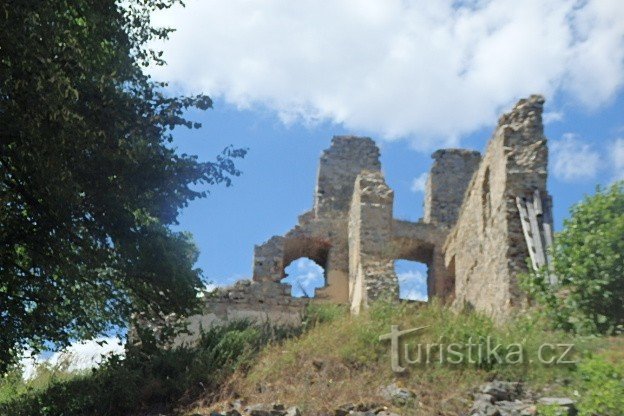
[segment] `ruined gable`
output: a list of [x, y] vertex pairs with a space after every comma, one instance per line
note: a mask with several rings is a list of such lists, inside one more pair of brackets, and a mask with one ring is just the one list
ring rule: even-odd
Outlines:
[[527, 270], [526, 261], [530, 254], [533, 262], [544, 264], [545, 243], [542, 232], [552, 230], [551, 199], [546, 191], [547, 157], [548, 153], [541, 118], [544, 100], [540, 95], [518, 101], [512, 111], [502, 116], [483, 156], [479, 152], [462, 149], [444, 149], [436, 151], [426, 187], [423, 219], [416, 222], [397, 220], [392, 216], [394, 194], [385, 181], [379, 160], [380, 152], [372, 139], [352, 136], [335, 136], [329, 148], [321, 155], [312, 209], [300, 216], [296, 225], [284, 235], [272, 237], [254, 248], [253, 281], [218, 290], [218, 295], [206, 298], [205, 314], [190, 319], [195, 327], [230, 321], [242, 317], [289, 325], [299, 325], [302, 311], [309, 300], [290, 298], [290, 286], [281, 284], [287, 266], [297, 258], [308, 257], [325, 269], [325, 287], [316, 290], [314, 301], [327, 301], [349, 305], [352, 313], [358, 313], [376, 299], [398, 300], [398, 280], [394, 270], [394, 261], [400, 259], [419, 261], [428, 265], [428, 297], [436, 297], [459, 309], [470, 306], [502, 321], [514, 308], [524, 305], [524, 296], [518, 286], [517, 275]]
[[445, 243], [445, 262], [455, 276], [455, 296], [454, 303], [456, 307], [473, 307], [499, 319], [503, 319], [513, 307], [521, 306], [525, 299], [518, 286], [517, 274], [527, 271], [526, 261], [530, 254], [523, 232], [516, 199], [539, 195], [545, 207], [551, 204], [546, 188], [548, 152], [541, 119], [544, 100], [539, 96], [532, 96], [526, 100], [520, 100], [511, 112], [502, 116], [477, 171], [470, 182], [457, 222]]

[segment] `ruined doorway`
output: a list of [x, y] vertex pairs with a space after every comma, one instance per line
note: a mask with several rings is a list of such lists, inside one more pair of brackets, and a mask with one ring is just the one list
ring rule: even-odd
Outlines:
[[291, 296], [296, 297], [304, 297], [313, 298], [315, 295], [315, 290], [319, 288], [325, 287], [325, 269], [311, 259], [306, 257], [301, 257], [291, 262], [284, 270], [286, 276], [280, 283], [291, 285]]
[[394, 261], [394, 268], [397, 276], [399, 287], [399, 298], [403, 300], [428, 301], [428, 289], [427, 282], [428, 268], [427, 264], [421, 262], [408, 260], [399, 259]]

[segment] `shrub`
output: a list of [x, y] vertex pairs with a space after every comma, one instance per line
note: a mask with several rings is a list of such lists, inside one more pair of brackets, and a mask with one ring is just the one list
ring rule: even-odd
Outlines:
[[579, 371], [581, 378], [581, 383], [579, 407], [580, 414], [585, 415], [617, 416], [621, 415], [624, 408], [624, 366], [621, 362], [617, 363], [613, 363], [609, 362], [602, 357], [598, 356], [583, 361], [579, 366]]
[[534, 298], [543, 305], [546, 312], [557, 327], [580, 333], [593, 333], [612, 334], [622, 332], [624, 325], [624, 247], [624, 182], [619, 182], [606, 189], [598, 187], [595, 195], [586, 197], [583, 201], [572, 207], [570, 218], [565, 221], [563, 231], [557, 235], [552, 253], [554, 272], [557, 277], [557, 285], [546, 284], [548, 271], [542, 270], [532, 273], [524, 279], [523, 285]]
[[193, 348], [181, 347], [170, 349], [160, 349], [152, 346], [145, 348], [128, 348], [125, 358], [114, 356], [89, 374], [79, 375], [70, 379], [54, 380], [45, 388], [31, 389], [4, 403], [0, 402], [0, 414], [9, 414], [15, 416], [96, 415], [110, 415], [133, 414], [140, 411], [170, 409], [180, 404], [180, 398], [185, 397], [191, 400], [201, 394], [213, 392], [236, 369], [248, 366], [260, 348], [274, 338], [288, 336], [289, 331], [267, 327], [255, 327], [246, 322], [236, 322], [224, 327], [211, 328], [203, 334], [197, 346]]

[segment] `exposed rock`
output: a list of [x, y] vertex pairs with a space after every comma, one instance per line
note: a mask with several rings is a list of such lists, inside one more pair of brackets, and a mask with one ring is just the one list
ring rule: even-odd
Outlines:
[[301, 413], [298, 407], [294, 406], [288, 408], [285, 414], [285, 416], [301, 416]]
[[481, 387], [481, 392], [492, 397], [494, 401], [506, 401], [513, 400], [519, 395], [520, 391], [520, 384], [516, 382], [512, 382], [500, 381], [495, 380], [486, 384]]
[[[533, 416], [538, 415], [536, 401], [532, 396], [529, 391], [524, 391], [521, 383], [495, 380], [481, 386], [479, 390], [481, 393], [475, 393], [473, 405], [470, 411], [470, 416]], [[561, 406], [561, 416], [575, 416], [577, 413], [574, 405], [574, 401], [568, 398], [560, 398], [545, 397], [537, 399], [537, 403], [545, 405]]]
[[408, 389], [399, 387], [396, 383], [393, 383], [381, 389], [380, 393], [382, 397], [387, 400], [398, 406], [403, 406], [408, 404], [416, 400], [416, 394], [409, 390]]
[[356, 405], [352, 403], [348, 403], [340, 406], [334, 411], [334, 415], [337, 416], [345, 416], [349, 414], [350, 412], [355, 410], [356, 406]]
[[575, 401], [569, 398], [545, 397], [543, 397], [538, 400], [539, 404], [550, 406], [557, 406], [561, 408], [561, 412], [563, 416], [574, 416], [578, 414], [578, 412], [575, 405]]
[[272, 405], [262, 404], [255, 404], [248, 406], [245, 410], [245, 412], [249, 414], [251, 416], [273, 416], [273, 407]]

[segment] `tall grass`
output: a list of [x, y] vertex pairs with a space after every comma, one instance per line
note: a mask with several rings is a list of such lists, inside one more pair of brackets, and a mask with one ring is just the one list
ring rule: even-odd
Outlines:
[[[471, 391], [485, 381], [494, 378], [528, 382], [536, 388], [578, 375], [576, 365], [541, 364], [536, 360], [540, 346], [546, 343], [554, 345], [575, 344], [567, 360], [578, 360], [584, 351], [597, 349], [604, 341], [599, 338], [580, 338], [566, 333], [549, 330], [547, 323], [531, 315], [517, 316], [504, 325], [497, 325], [485, 316], [474, 312], [456, 313], [434, 300], [426, 305], [378, 302], [359, 316], [332, 312], [331, 319], [311, 329], [302, 336], [265, 349], [251, 370], [237, 378], [235, 391], [253, 402], [285, 401], [313, 412], [329, 412], [346, 402], [385, 402], [379, 392], [379, 388], [395, 381], [416, 392], [418, 399], [412, 408], [395, 409], [401, 414], [424, 414], [455, 415], [467, 411]], [[430, 363], [404, 364], [406, 371], [402, 373], [393, 373], [390, 363], [390, 341], [380, 341], [379, 336], [390, 332], [391, 325], [398, 325], [400, 329], [427, 327], [404, 340], [401, 347], [427, 344], [472, 343], [485, 348], [488, 338], [496, 345], [519, 344], [522, 348], [524, 359], [522, 364], [495, 361], [483, 354], [470, 363], [452, 364], [445, 360], [440, 364], [436, 354]]]
[[69, 374], [53, 377], [42, 373], [33, 381], [25, 382], [18, 380], [15, 372], [1, 383], [0, 414], [16, 416], [96, 415], [121, 415], [134, 414], [145, 411], [167, 411], [191, 401], [197, 397], [217, 391], [217, 387], [234, 371], [243, 369], [250, 364], [252, 358], [261, 348], [272, 340], [290, 336], [290, 331], [268, 327], [256, 327], [247, 322], [236, 322], [223, 327], [211, 328], [203, 334], [197, 346], [192, 348], [182, 347], [171, 349], [147, 348], [129, 348], [124, 358], [115, 355], [97, 369], [81, 374]]
[[[622, 361], [624, 357], [624, 338], [580, 337], [548, 329], [548, 323], [533, 315], [516, 316], [504, 325], [497, 325], [485, 316], [473, 312], [455, 313], [434, 300], [426, 305], [418, 304], [377, 302], [359, 316], [352, 316], [344, 306], [313, 303], [307, 310], [303, 327], [296, 330], [253, 326], [244, 321], [206, 331], [196, 347], [165, 350], [155, 348], [129, 349], [125, 358], [113, 357], [98, 369], [77, 375], [51, 369], [42, 372], [36, 380], [24, 383], [15, 371], [0, 382], [0, 414], [13, 416], [98, 415], [122, 415], [152, 413], [170, 414], [175, 409], [189, 409], [200, 412], [208, 411], [216, 401], [241, 397], [252, 403], [280, 402], [299, 406], [304, 414], [330, 413], [344, 403], [379, 403], [391, 405], [380, 394], [380, 389], [393, 381], [415, 392], [417, 399], [393, 410], [401, 414], [418, 414], [455, 415], [464, 413], [471, 405], [470, 394], [484, 381], [496, 378], [527, 382], [534, 390], [548, 385], [550, 395], [561, 394], [577, 398], [581, 409], [589, 414], [619, 415], [624, 389]], [[427, 344], [472, 343], [483, 347], [488, 339], [499, 345], [520, 344], [528, 360], [520, 364], [493, 361], [484, 355], [470, 362], [455, 364], [433, 360], [429, 363], [411, 364], [403, 362], [406, 372], [394, 373], [390, 367], [389, 341], [380, 341], [379, 336], [390, 332], [391, 324], [403, 329], [425, 327], [420, 331], [402, 341], [401, 348]], [[556, 365], [533, 362], [541, 345], [575, 344], [569, 359], [581, 360], [579, 364]]]

